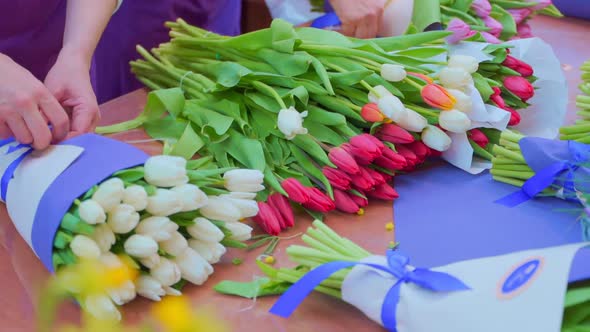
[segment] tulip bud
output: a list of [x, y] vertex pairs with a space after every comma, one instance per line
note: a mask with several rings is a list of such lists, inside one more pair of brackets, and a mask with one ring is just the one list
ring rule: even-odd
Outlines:
[[334, 188], [346, 191], [350, 189], [351, 180], [350, 176], [341, 170], [325, 166], [322, 170], [324, 175], [328, 180], [332, 186]]
[[404, 169], [407, 165], [407, 162], [404, 157], [389, 148], [385, 148], [383, 154], [383, 156], [375, 160], [375, 164], [378, 166], [386, 169], [392, 171]]
[[482, 148], [486, 148], [489, 142], [489, 140], [487, 137], [481, 130], [477, 129], [473, 129], [468, 132], [468, 134], [469, 138]]
[[135, 210], [133, 206], [125, 204], [121, 204], [110, 211], [107, 223], [113, 231], [114, 233], [123, 234], [129, 233], [131, 231], [138, 225], [140, 217], [139, 214]]
[[456, 44], [463, 40], [467, 39], [475, 35], [477, 32], [471, 29], [469, 25], [463, 21], [457, 18], [453, 18], [447, 26], [447, 30], [453, 32], [453, 35], [447, 37], [447, 42], [450, 44]]
[[[328, 156], [329, 160], [341, 170], [349, 174], [353, 175], [359, 173], [359, 166], [353, 157], [344, 149], [340, 147], [330, 149]], [[304, 203], [304, 201], [298, 201], [292, 198], [290, 193], [288, 197], [299, 203]], [[286, 189], [283, 185], [283, 189], [287, 190]]]
[[398, 97], [392, 96], [387, 96], [379, 99], [378, 104], [378, 108], [380, 109], [384, 116], [394, 121], [395, 123], [399, 121], [405, 117], [407, 112], [405, 106]]
[[152, 238], [142, 235], [135, 234], [130, 237], [125, 241], [124, 246], [125, 252], [131, 256], [139, 258], [147, 258], [157, 253], [158, 251], [158, 244]]
[[367, 199], [356, 195], [351, 194], [350, 197], [360, 208], [364, 208], [364, 207], [368, 206], [369, 203]]
[[376, 136], [381, 140], [395, 144], [403, 144], [410, 143], [414, 141], [414, 137], [410, 133], [404, 129], [396, 125], [392, 124], [382, 124], [376, 132]]
[[371, 154], [380, 154], [385, 147], [382, 141], [381, 141], [372, 135], [368, 134], [361, 134], [351, 138], [349, 143], [353, 146], [359, 148], [369, 150]]
[[449, 60], [448, 66], [452, 68], [461, 68], [468, 72], [468, 73], [472, 74], [477, 72], [479, 67], [479, 62], [475, 57], [463, 55], [452, 55]]
[[335, 188], [334, 193], [335, 204], [337, 209], [342, 212], [352, 214], [356, 214], [360, 209], [360, 208], [347, 192], [336, 189]]
[[518, 9], [508, 9], [507, 11], [510, 13], [514, 20], [517, 25], [518, 25], [525, 21], [533, 12], [531, 9], [527, 8], [520, 8]]
[[201, 257], [197, 252], [190, 248], [186, 248], [184, 252], [175, 258], [175, 262], [179, 267], [181, 272], [182, 278], [196, 285], [202, 285], [208, 278], [209, 274], [213, 272], [213, 269], [210, 264]]
[[474, 11], [478, 17], [482, 18], [490, 16], [490, 15], [492, 8], [490, 3], [489, 0], [474, 0], [471, 5], [471, 7]]
[[126, 188], [124, 192], [123, 199], [123, 203], [134, 207], [135, 211], [143, 211], [147, 206], [147, 202], [148, 196], [146, 190], [141, 186], [137, 185], [133, 185]]
[[377, 186], [371, 191], [367, 193], [367, 195], [373, 198], [388, 201], [396, 199], [400, 196], [399, 195], [389, 184], [384, 183]]
[[177, 193], [181, 200], [183, 206], [181, 212], [188, 212], [197, 210], [206, 205], [208, 199], [207, 195], [196, 186], [192, 184], [182, 184], [184, 185], [177, 186], [171, 189], [173, 192]]
[[407, 74], [405, 69], [404, 67], [400, 65], [388, 64], [383, 64], [381, 67], [381, 76], [386, 80], [392, 82], [398, 82], [402, 81], [406, 78]]
[[157, 265], [150, 269], [150, 273], [152, 277], [156, 280], [163, 286], [171, 286], [179, 282], [181, 278], [181, 273], [179, 267], [175, 263], [170, 260], [162, 257]]
[[523, 22], [517, 26], [517, 29], [518, 37], [523, 38], [531, 38], [535, 36], [532, 34], [532, 30], [529, 24], [525, 22]]
[[160, 243], [160, 248], [167, 253], [176, 256], [180, 254], [188, 247], [188, 243], [184, 236], [178, 232], [174, 232], [169, 240], [164, 241]]
[[92, 197], [92, 199], [102, 206], [103, 210], [107, 212], [116, 207], [121, 201], [123, 197], [124, 193], [124, 184], [122, 180], [118, 178], [112, 178], [100, 184], [95, 192]]
[[417, 132], [421, 132], [425, 128], [428, 123], [427, 119], [421, 115], [411, 109], [407, 109], [407, 116], [396, 124], [409, 131]]
[[175, 289], [172, 287], [168, 286], [164, 286], [163, 288], [166, 293], [166, 295], [173, 296], [182, 296], [182, 294], [179, 290]]
[[419, 79], [423, 81], [424, 83], [429, 84], [433, 84], [433, 79], [430, 77], [426, 75], [419, 73], [412, 72], [408, 72], [408, 75]]
[[254, 216], [258, 214], [258, 207], [256, 201], [252, 200], [240, 199], [232, 198], [228, 195], [222, 195], [221, 198], [227, 199], [228, 203], [234, 205], [240, 211], [240, 215], [239, 219], [249, 218]]
[[526, 63], [509, 55], [508, 55], [502, 64], [503, 65], [517, 72], [523, 76], [524, 77], [529, 77], [533, 75], [534, 71], [532, 67]]
[[221, 242], [224, 238], [224, 233], [220, 229], [207, 219], [199, 217], [199, 218], [194, 219], [194, 225], [188, 226], [187, 229], [188, 233], [194, 238], [203, 242], [209, 242], [214, 243]]
[[375, 185], [375, 181], [371, 174], [368, 170], [368, 168], [361, 168], [361, 172], [357, 175], [352, 177], [352, 183], [355, 188], [361, 191], [367, 191], [371, 190], [374, 186]]
[[148, 236], [158, 242], [164, 241], [170, 239], [173, 233], [178, 230], [178, 224], [172, 222], [169, 218], [165, 217], [156, 217], [150, 217], [143, 220], [139, 223], [135, 231], [138, 234]]
[[206, 206], [200, 209], [200, 213], [206, 218], [212, 220], [225, 221], [223, 222], [235, 221], [241, 219], [241, 213], [240, 209], [233, 204], [229, 198], [223, 197], [209, 197], [208, 202]]
[[109, 252], [111, 248], [116, 242], [116, 238], [114, 233], [111, 229], [109, 225], [104, 223], [97, 225], [94, 229], [94, 231], [90, 237], [94, 240], [100, 249], [100, 251], [104, 253]]
[[373, 180], [374, 186], [387, 182], [384, 176], [382, 174], [375, 170], [367, 167], [365, 170]]
[[444, 131], [437, 127], [429, 125], [425, 129], [422, 133], [421, 138], [423, 143], [430, 148], [434, 150], [442, 152], [448, 150], [452, 143], [451, 139]]
[[80, 219], [88, 224], [93, 225], [104, 223], [106, 220], [106, 215], [104, 210], [100, 204], [92, 199], [81, 202], [78, 208]]
[[290, 109], [283, 109], [279, 111], [278, 118], [278, 128], [285, 136], [286, 140], [291, 140], [295, 138], [299, 134], [307, 134], [308, 130], [303, 126], [303, 119], [307, 116], [308, 112], [307, 111], [300, 113], [293, 107], [288, 108]]
[[120, 306], [130, 302], [135, 299], [136, 293], [135, 286], [132, 281], [128, 280], [121, 285], [115, 289], [110, 289], [107, 291], [111, 299], [115, 304]]
[[473, 107], [471, 97], [459, 90], [452, 89], [448, 89], [448, 91], [455, 99], [456, 100], [455, 109], [465, 113], [470, 113]]
[[189, 242], [189, 246], [195, 251], [209, 263], [211, 264], [215, 264], [219, 262], [221, 258], [226, 252], [226, 248], [222, 245], [218, 243], [205, 242], [194, 239], [190, 239]]
[[451, 132], [458, 133], [463, 133], [470, 129], [471, 121], [468, 116], [464, 113], [457, 110], [451, 110], [449, 111], [442, 111], [439, 115], [439, 124], [442, 128]]
[[153, 301], [160, 301], [162, 297], [166, 295], [166, 293], [163, 288], [160, 282], [154, 278], [148, 275], [141, 275], [136, 281], [135, 285], [138, 294], [144, 297]]
[[376, 103], [369, 103], [365, 105], [364, 105], [361, 110], [361, 115], [364, 120], [371, 123], [378, 122], [383, 122], [385, 119], [385, 117], [381, 112], [378, 107]]
[[113, 303], [108, 296], [104, 295], [91, 295], [86, 297], [83, 303], [84, 310], [90, 314], [95, 318], [102, 321], [109, 321], [113, 322], [121, 320], [121, 314]]
[[324, 213], [329, 212], [335, 209], [335, 204], [331, 198], [318, 189], [314, 187], [310, 188], [310, 199], [308, 203], [303, 204], [304, 207], [314, 211], [316, 211]]
[[382, 98], [389, 96], [393, 96], [393, 94], [385, 87], [381, 85], [380, 85], [373, 87], [372, 91], [369, 92], [368, 97], [370, 103], [378, 103], [378, 101]]
[[181, 185], [189, 182], [186, 170], [186, 164], [187, 162], [184, 158], [180, 157], [164, 155], [149, 157], [144, 166], [144, 178], [148, 183], [158, 187], [169, 188]]
[[275, 213], [280, 220], [281, 229], [289, 228], [294, 226], [294, 215], [293, 210], [287, 198], [279, 193], [274, 193], [268, 197], [268, 204], [274, 209]]
[[251, 219], [257, 224], [267, 233], [273, 235], [278, 235], [281, 231], [281, 227], [279, 217], [275, 212], [275, 209], [268, 204], [263, 202], [258, 202], [259, 210], [259, 214]]
[[414, 168], [420, 161], [419, 159], [414, 152], [405, 145], [398, 145], [397, 147], [396, 145], [397, 152], [405, 158], [407, 162], [407, 167], [403, 170], [410, 170]]
[[160, 257], [157, 253], [145, 258], [140, 259], [140, 263], [144, 266], [149, 269], [151, 269], [158, 265], [160, 262], [161, 257]]
[[490, 28], [490, 29], [489, 33], [497, 37], [499, 37], [502, 32], [503, 28], [502, 24], [492, 17], [488, 15], [488, 17], [483, 18], [483, 21], [488, 28]]
[[481, 35], [487, 43], [494, 44], [500, 44], [503, 42], [495, 36], [487, 32], [483, 31], [480, 32]]
[[505, 107], [504, 109], [512, 114], [508, 125], [511, 126], [517, 126], [521, 121], [521, 117], [519, 113], [515, 110], [509, 107]]
[[251, 200], [255, 200], [257, 196], [257, 193], [243, 192], [230, 192], [230, 193], [225, 196], [227, 196], [232, 198], [241, 199]]
[[472, 84], [473, 80], [470, 74], [466, 70], [462, 68], [450, 67], [446, 67], [441, 70], [439, 74], [439, 78], [442, 85], [447, 88], [458, 89], [462, 89]]
[[416, 155], [420, 161], [421, 162], [423, 162], [429, 155], [430, 157], [431, 150], [421, 141], [416, 141], [408, 145], [408, 149], [409, 147]]
[[76, 235], [70, 243], [70, 247], [74, 255], [81, 258], [90, 259], [96, 259], [100, 257], [101, 252], [99, 247], [95, 241], [88, 237], [83, 235]]
[[501, 90], [499, 87], [492, 87], [492, 88], [494, 92], [495, 93], [490, 96], [490, 100], [496, 104], [499, 107], [503, 109], [506, 107], [505, 101], [504, 100], [501, 96], [502, 91]]
[[[297, 203], [303, 204], [309, 200], [309, 193], [308, 189], [295, 178], [288, 178], [281, 183], [281, 187], [287, 192], [289, 199]], [[356, 164], [354, 160], [351, 161]], [[332, 152], [329, 153], [332, 154]]]
[[520, 98], [525, 102], [534, 96], [535, 91], [534, 88], [530, 82], [524, 78], [519, 76], [510, 76], [505, 78], [503, 83], [505, 88]]
[[351, 144], [345, 143], [341, 147], [346, 150], [349, 154], [353, 156], [358, 165], [366, 166], [371, 164], [374, 160], [382, 155], [381, 149], [378, 149], [374, 147], [370, 149], [366, 149], [357, 145], [356, 147]]
[[157, 189], [155, 195], [149, 196], [146, 211], [152, 215], [157, 216], [168, 216], [182, 211], [184, 205], [182, 199], [179, 194], [173, 191], [165, 189]]
[[453, 108], [457, 102], [455, 98], [450, 92], [439, 85], [435, 84], [429, 84], [424, 86], [421, 92], [421, 96], [425, 103], [433, 107], [443, 110], [449, 110]]
[[248, 225], [238, 221], [231, 222], [225, 222], [224, 224], [225, 228], [231, 232], [231, 239], [238, 241], [248, 241], [251, 237], [252, 228]]
[[226, 189], [233, 192], [248, 192], [255, 193], [265, 189], [263, 185], [262, 185], [264, 177], [263, 173], [258, 170], [240, 169], [232, 170], [225, 173], [223, 177], [225, 184]]

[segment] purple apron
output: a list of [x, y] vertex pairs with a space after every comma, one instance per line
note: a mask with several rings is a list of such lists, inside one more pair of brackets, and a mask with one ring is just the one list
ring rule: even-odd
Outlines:
[[[141, 87], [130, 72], [128, 62], [139, 57], [135, 50], [135, 45], [140, 44], [148, 50], [169, 39], [167, 30], [163, 22], [181, 17], [190, 23], [226, 35], [240, 34], [241, 0], [124, 0], [120, 9], [111, 19], [96, 50], [91, 73], [93, 83], [99, 104]], [[65, 23], [66, 0], [13, 0], [0, 2], [0, 52], [7, 55], [34, 74], [42, 82], [54, 63], [61, 48]]]

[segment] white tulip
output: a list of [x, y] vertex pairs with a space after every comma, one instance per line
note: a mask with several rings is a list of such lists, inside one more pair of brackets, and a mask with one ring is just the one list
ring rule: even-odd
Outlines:
[[211, 264], [218, 263], [220, 259], [226, 252], [226, 248], [219, 243], [213, 243], [209, 242], [201, 241], [197, 239], [190, 239], [189, 242], [189, 246], [205, 259], [205, 260]]
[[158, 251], [158, 244], [156, 241], [149, 237], [142, 235], [135, 234], [130, 237], [125, 241], [124, 246], [125, 252], [131, 256], [139, 258], [147, 258], [157, 253]]
[[466, 87], [471, 84], [473, 80], [471, 76], [465, 69], [453, 67], [453, 68], [448, 67], [442, 69], [439, 74], [439, 78], [442, 85], [447, 88], [457, 89], [461, 89]]
[[471, 97], [459, 90], [451, 89], [447, 89], [447, 90], [456, 100], [455, 108], [460, 111], [467, 113], [471, 112], [473, 106]]
[[135, 286], [133, 282], [128, 280], [120, 286], [115, 289], [110, 289], [107, 291], [112, 301], [116, 304], [120, 306], [130, 302], [136, 297], [136, 293]]
[[443, 152], [449, 149], [452, 143], [451, 139], [444, 131], [439, 128], [435, 126], [428, 125], [422, 132], [421, 137], [423, 143], [427, 146], [437, 151]]
[[401, 127], [412, 132], [420, 132], [429, 124], [426, 118], [411, 109], [407, 109], [407, 113], [405, 117], [396, 123]]
[[152, 277], [147, 275], [141, 275], [136, 281], [136, 285], [135, 285], [138, 294], [144, 297], [154, 301], [160, 301], [162, 297], [166, 295], [166, 291], [164, 290], [162, 285], [159, 281]]
[[309, 113], [306, 111], [299, 113], [293, 106], [288, 109], [283, 109], [279, 111], [277, 124], [279, 130], [285, 135], [286, 140], [291, 140], [295, 138], [299, 134], [307, 134], [308, 130], [303, 126], [303, 120]]
[[240, 210], [240, 219], [248, 218], [256, 216], [258, 214], [259, 208], [257, 202], [253, 200], [249, 200], [232, 198], [228, 195], [223, 195], [219, 197], [228, 199], [231, 204], [232, 204]]
[[100, 251], [104, 253], [109, 252], [111, 248], [116, 242], [116, 238], [114, 233], [108, 224], [103, 223], [96, 226], [91, 236], [90, 236], [96, 243], [100, 249]]
[[195, 251], [188, 247], [182, 254], [176, 257], [174, 261], [179, 267], [181, 272], [182, 278], [196, 285], [201, 285], [207, 280], [213, 269], [209, 263], [205, 260]]
[[380, 85], [373, 87], [373, 91], [370, 91], [368, 95], [369, 102], [374, 103], [378, 103], [380, 99], [381, 99], [388, 96], [393, 96], [393, 95], [388, 89], [381, 85]]
[[402, 81], [406, 78], [407, 74], [407, 73], [404, 67], [400, 65], [388, 64], [383, 64], [381, 67], [381, 76], [386, 80], [392, 82], [398, 82]]
[[208, 197], [204, 192], [200, 190], [198, 186], [190, 184], [185, 184], [172, 188], [171, 190], [179, 195], [183, 204], [181, 212], [185, 212], [194, 211], [199, 209], [207, 204]]
[[178, 232], [174, 232], [169, 240], [164, 241], [160, 243], [161, 250], [162, 248], [165, 252], [174, 256], [178, 256], [180, 254], [188, 247], [188, 243], [186, 239], [183, 235]]
[[95, 241], [88, 237], [84, 235], [76, 235], [70, 243], [70, 247], [73, 253], [78, 257], [88, 259], [95, 259], [99, 258], [101, 253], [100, 249], [98, 245]]
[[121, 204], [110, 211], [107, 223], [113, 231], [114, 233], [121, 234], [125, 234], [131, 232], [138, 224], [140, 219], [140, 215], [136, 211], [133, 206], [126, 204]]
[[122, 180], [118, 178], [112, 178], [100, 184], [91, 198], [103, 207], [104, 211], [108, 212], [120, 204], [123, 198], [125, 188]]
[[102, 206], [95, 200], [90, 199], [85, 201], [81, 202], [78, 208], [79, 215], [82, 221], [86, 222], [87, 224], [94, 225], [104, 223], [106, 220], [106, 214]]
[[178, 224], [172, 222], [169, 218], [165, 217], [150, 217], [145, 219], [140, 222], [135, 230], [135, 233], [148, 236], [159, 242], [167, 240], [171, 238], [172, 234], [178, 230]]
[[183, 294], [180, 291], [174, 288], [169, 286], [164, 286], [166, 287], [163, 287], [166, 294], [166, 295], [173, 296], [180, 296]]
[[478, 71], [479, 63], [475, 57], [463, 55], [454, 55], [449, 58], [448, 66], [454, 68], [461, 68], [468, 72], [472, 74]]
[[139, 260], [142, 265], [149, 269], [153, 268], [154, 267], [158, 264], [159, 264], [161, 258], [157, 253], [150, 256]]
[[121, 319], [121, 315], [117, 308], [113, 303], [109, 297], [105, 295], [93, 295], [87, 297], [84, 301], [84, 309], [94, 317], [100, 320], [105, 321], [118, 321]]
[[177, 186], [188, 183], [189, 179], [187, 175], [186, 166], [187, 161], [182, 157], [163, 155], [155, 156], [149, 158], [144, 165], [144, 177], [147, 182], [155, 186], [167, 188]]
[[404, 105], [398, 97], [392, 95], [388, 95], [380, 99], [377, 104], [379, 109], [383, 115], [397, 123], [401, 120], [406, 117], [407, 111]]
[[194, 225], [187, 227], [187, 231], [192, 237], [201, 241], [216, 243], [222, 241], [224, 237], [224, 233], [220, 229], [207, 219], [199, 217], [199, 218], [194, 219]]
[[225, 222], [224, 226], [232, 233], [231, 239], [233, 239], [239, 241], [245, 241], [250, 239], [251, 237], [252, 228], [248, 225], [238, 221], [233, 221], [231, 222]]
[[458, 133], [463, 133], [470, 129], [471, 121], [468, 116], [464, 113], [460, 111], [456, 110], [451, 110], [447, 111], [441, 111], [439, 115], [439, 124], [442, 128], [451, 132]]
[[242, 199], [253, 200], [256, 198], [257, 194], [258, 193], [244, 192], [231, 192], [228, 194], [227, 195], [232, 198]]
[[264, 190], [263, 182], [264, 176], [262, 172], [258, 170], [241, 169], [231, 170], [227, 172], [222, 176], [225, 182], [225, 188], [232, 192], [240, 192], [255, 193]]
[[161, 258], [159, 263], [154, 268], [150, 269], [151, 276], [164, 286], [170, 286], [175, 284], [179, 282], [181, 278], [181, 273], [179, 267], [175, 263], [170, 260], [165, 258]]
[[140, 211], [144, 210], [147, 206], [147, 202], [148, 196], [146, 190], [141, 186], [137, 185], [133, 185], [126, 188], [124, 194], [123, 199], [123, 203], [133, 206], [136, 211]]
[[200, 209], [200, 213], [205, 217], [211, 220], [215, 220], [222, 221], [226, 222], [239, 220], [241, 217], [241, 211], [227, 197], [210, 197], [206, 206]]
[[182, 199], [179, 194], [173, 191], [164, 189], [157, 189], [155, 195], [148, 197], [148, 203], [146, 211], [155, 216], [168, 216], [182, 211], [184, 205]]

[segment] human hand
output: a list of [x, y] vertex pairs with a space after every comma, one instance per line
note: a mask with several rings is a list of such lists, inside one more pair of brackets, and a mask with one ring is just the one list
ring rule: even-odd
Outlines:
[[342, 33], [348, 36], [359, 38], [376, 38], [381, 23], [382, 17], [387, 0], [331, 0], [330, 2], [339, 18], [342, 24]]
[[[18, 142], [25, 144], [30, 144], [36, 149], [45, 149], [52, 141], [59, 141], [65, 137], [69, 129], [69, 121], [66, 113], [48, 89], [27, 70], [16, 63], [7, 56], [0, 54], [0, 101], [0, 138], [15, 137]], [[51, 132], [48, 126], [49, 122], [54, 127]]]
[[79, 56], [76, 52], [63, 48], [55, 64], [49, 72], [45, 80], [45, 84], [48, 89], [62, 106], [65, 107], [70, 116], [71, 121], [70, 126], [71, 132], [68, 133], [68, 138], [74, 136], [85, 133], [94, 131], [100, 118], [98, 104], [91, 84], [89, 71], [90, 65], [83, 56]]

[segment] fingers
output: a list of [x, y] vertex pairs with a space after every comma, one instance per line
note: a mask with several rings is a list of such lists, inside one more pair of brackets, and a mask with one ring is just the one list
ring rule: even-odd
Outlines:
[[50, 95], [46, 95], [40, 99], [39, 104], [43, 114], [47, 119], [52, 126], [53, 141], [58, 142], [64, 139], [68, 133], [70, 125], [68, 116], [66, 112], [54, 97]]
[[43, 118], [40, 111], [37, 109], [31, 109], [23, 112], [22, 117], [26, 125], [26, 126], [32, 137], [32, 145], [34, 149], [40, 150], [44, 149], [50, 144], [52, 139], [52, 135], [50, 130]]
[[14, 133], [13, 133], [5, 122], [1, 122], [0, 125], [0, 139], [6, 139], [12, 137], [14, 137]]
[[8, 118], [6, 121], [9, 128], [12, 132], [17, 141], [24, 144], [29, 144], [33, 143], [33, 137], [27, 126], [25, 122], [21, 116], [16, 115]]
[[75, 132], [83, 133], [88, 132], [94, 129], [99, 119], [99, 109], [97, 103], [90, 103], [79, 105], [74, 107], [72, 114], [72, 123], [71, 130]]
[[345, 36], [354, 37], [356, 28], [355, 24], [351, 22], [342, 22], [342, 31], [341, 31]]

